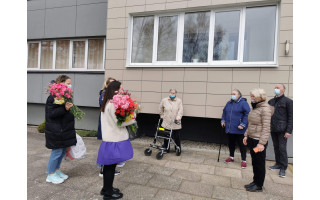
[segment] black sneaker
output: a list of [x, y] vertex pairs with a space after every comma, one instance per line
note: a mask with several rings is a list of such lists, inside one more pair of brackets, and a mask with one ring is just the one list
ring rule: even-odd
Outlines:
[[245, 189], [246, 187], [246, 189], [251, 187], [256, 184], [253, 182], [251, 182], [251, 183], [244, 186]]
[[255, 184], [253, 185], [250, 187], [245, 189], [248, 191], [251, 192], [262, 192], [262, 187], [258, 186]]
[[280, 168], [280, 166], [276, 164], [274, 166], [270, 166], [269, 169], [270, 170], [279, 170]]
[[123, 193], [114, 193], [110, 195], [106, 194], [104, 194], [103, 198], [104, 200], [115, 199], [119, 199], [123, 197]]
[[[120, 193], [120, 190], [117, 188], [113, 188], [113, 193]], [[107, 195], [106, 191], [102, 188], [100, 192], [101, 195], [105, 195], [106, 194]]]
[[114, 175], [116, 176], [120, 174], [120, 171], [116, 170], [115, 169], [115, 174]]
[[284, 178], [286, 177], [285, 173], [285, 169], [280, 169], [279, 173], [279, 177]]

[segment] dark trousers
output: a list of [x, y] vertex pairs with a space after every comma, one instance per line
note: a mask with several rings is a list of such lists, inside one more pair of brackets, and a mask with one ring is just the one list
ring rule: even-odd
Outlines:
[[256, 185], [262, 187], [264, 183], [266, 171], [265, 163], [266, 153], [267, 144], [266, 143], [264, 151], [256, 153], [253, 150], [253, 148], [255, 148], [259, 142], [260, 141], [248, 137], [247, 141], [247, 145], [250, 150], [250, 153], [252, 158], [253, 174], [254, 174], [253, 181]]
[[[178, 130], [172, 130], [172, 138], [176, 144], [176, 145], [180, 147], [180, 151], [181, 150], [181, 146], [180, 135], [180, 129], [176, 129]], [[164, 139], [164, 145], [163, 145], [166, 149], [168, 145], [168, 140]], [[169, 151], [170, 149], [170, 143], [169, 145]]]
[[246, 147], [243, 143], [244, 134], [227, 134], [228, 140], [228, 144], [230, 155], [230, 157], [234, 157], [235, 147], [236, 147], [236, 143], [238, 143], [240, 149], [242, 161], [246, 161], [246, 151], [247, 151]]
[[113, 185], [115, 170], [117, 164], [112, 164], [114, 165], [104, 165], [103, 172], [103, 190], [109, 194], [111, 195], [113, 192]]
[[286, 170], [288, 165], [287, 148], [287, 139], [284, 137], [285, 133], [273, 132], [271, 132], [272, 139], [274, 148], [276, 163], [281, 168], [285, 170]]

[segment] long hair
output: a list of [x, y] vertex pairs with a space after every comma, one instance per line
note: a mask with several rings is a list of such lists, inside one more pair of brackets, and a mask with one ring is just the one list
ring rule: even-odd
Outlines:
[[106, 89], [105, 95], [104, 96], [102, 105], [100, 109], [101, 112], [104, 112], [105, 108], [106, 105], [109, 100], [112, 99], [115, 94], [116, 91], [119, 91], [121, 84], [121, 82], [117, 81], [113, 81], [112, 83], [111, 81]]
[[56, 79], [56, 81], [54, 82], [58, 83], [56, 84], [63, 83], [68, 79], [71, 79], [69, 76], [65, 75], [59, 75]]

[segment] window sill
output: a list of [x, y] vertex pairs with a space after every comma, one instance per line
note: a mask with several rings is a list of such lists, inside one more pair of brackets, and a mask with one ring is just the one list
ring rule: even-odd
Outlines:
[[235, 64], [215, 65], [205, 64], [191, 64], [173, 65], [164, 65], [146, 64], [137, 64], [135, 65], [126, 65], [127, 68], [146, 68], [150, 67], [154, 68], [158, 67], [159, 68], [191, 68], [189, 67], [196, 68], [229, 68], [231, 67], [242, 68], [253, 67], [251, 68], [262, 67], [267, 67], [272, 68], [280, 66], [277, 64], [243, 64], [239, 65]]
[[103, 70], [47, 70], [33, 69], [29, 69], [28, 68], [27, 73], [76, 73], [93, 74], [104, 74], [105, 72], [104, 68]]

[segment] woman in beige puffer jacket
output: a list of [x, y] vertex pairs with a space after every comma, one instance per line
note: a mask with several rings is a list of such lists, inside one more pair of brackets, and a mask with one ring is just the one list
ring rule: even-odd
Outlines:
[[[249, 113], [248, 120], [248, 128], [244, 136], [243, 143], [248, 146], [252, 158], [253, 172], [254, 173], [253, 182], [244, 187], [249, 191], [262, 191], [262, 187], [264, 182], [266, 170], [265, 167], [266, 149], [268, 140], [270, 133], [270, 127], [271, 117], [273, 113], [273, 108], [267, 103], [266, 98], [266, 92], [262, 89], [253, 89], [250, 93], [251, 99], [251, 103], [253, 110]], [[254, 151], [254, 148], [257, 148], [257, 151]]]

